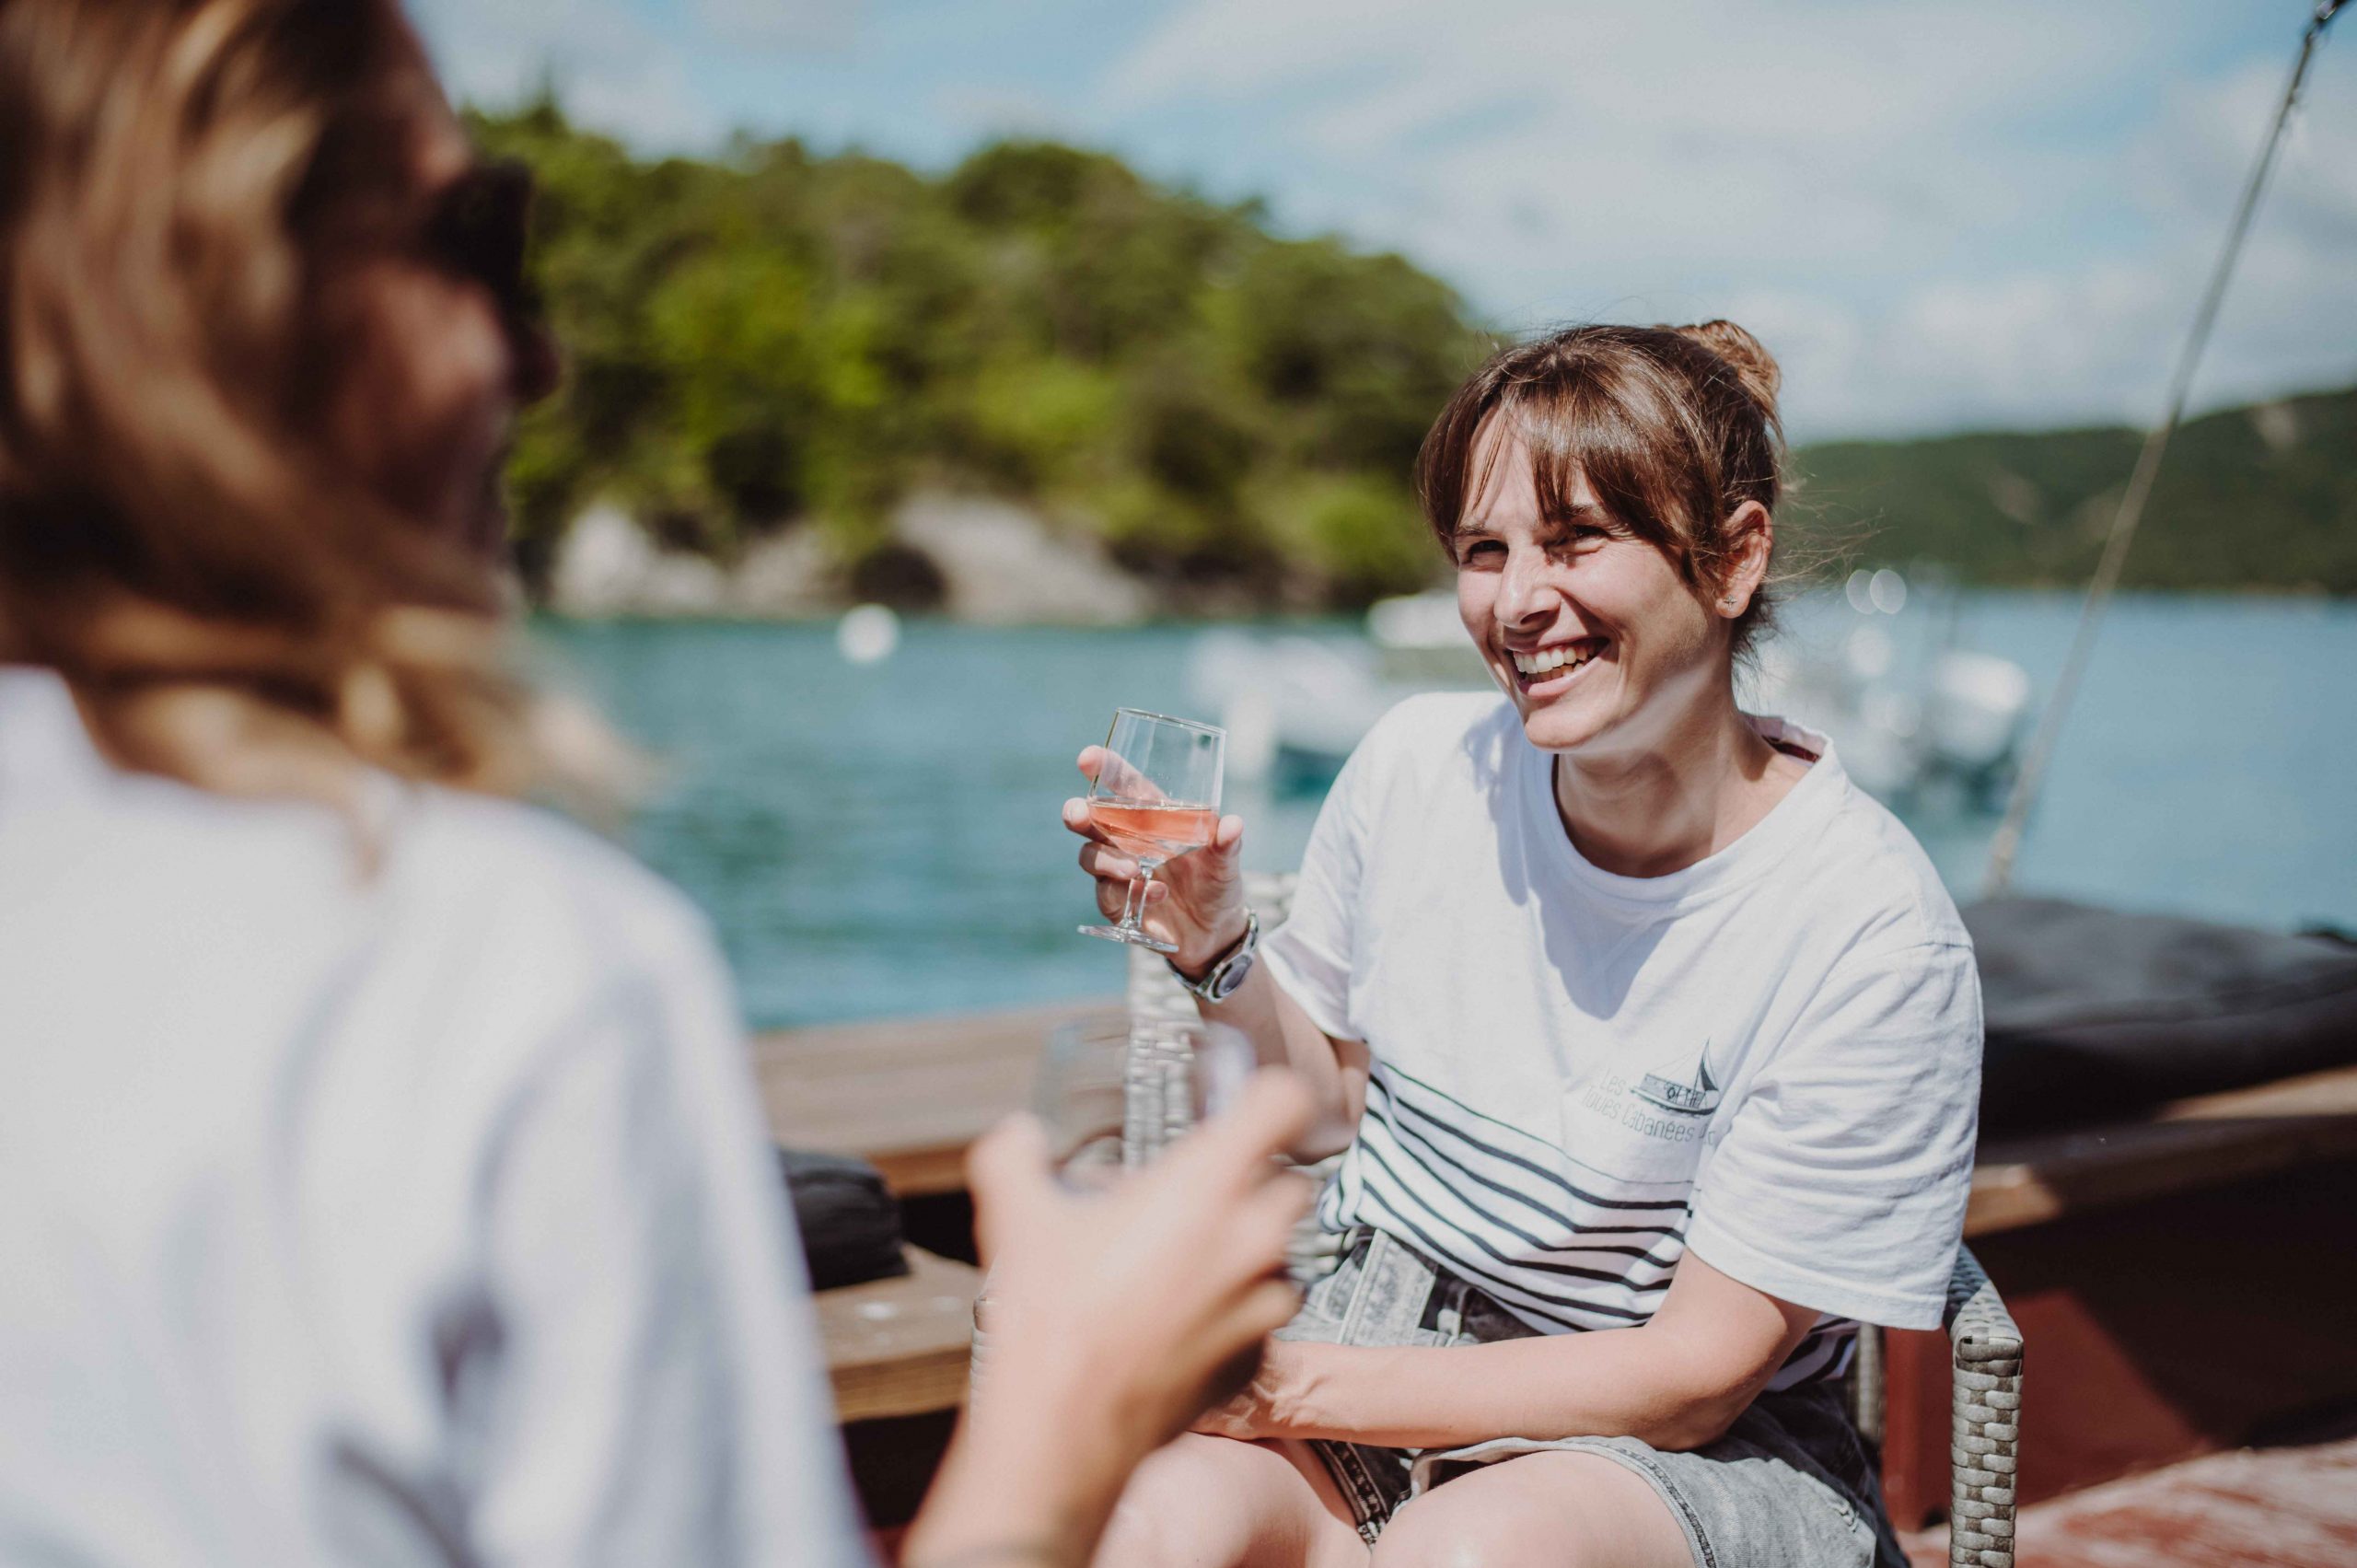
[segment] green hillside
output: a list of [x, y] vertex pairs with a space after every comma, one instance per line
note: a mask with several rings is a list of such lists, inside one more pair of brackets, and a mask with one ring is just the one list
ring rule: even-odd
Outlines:
[[[814, 529], [843, 595], [889, 597], [911, 568], [888, 529], [894, 504], [920, 487], [1019, 501], [1062, 534], [1096, 540], [1169, 606], [1347, 607], [1429, 582], [1440, 570], [1406, 482], [1422, 431], [1487, 342], [1462, 301], [1400, 257], [1271, 234], [1260, 211], [1154, 185], [1109, 157], [1044, 143], [996, 144], [937, 178], [857, 153], [819, 157], [795, 141], [739, 143], [718, 160], [642, 160], [541, 102], [472, 122], [489, 151], [528, 160], [543, 182], [534, 261], [572, 365], [563, 393], [525, 420], [510, 482], [527, 580], [542, 581], [563, 530], [592, 501], [614, 501], [670, 545], [731, 563], [754, 543], [791, 529]], [[2136, 451], [2130, 431], [2093, 430], [1812, 446], [1794, 455], [1798, 487], [1787, 523], [1822, 529], [1866, 563], [1938, 560], [1969, 582], [2081, 583]], [[2152, 587], [2357, 587], [2357, 391], [2210, 416], [2180, 432], [2128, 574]]]
[[[1831, 443], [1795, 452], [1797, 521], [1854, 542], [1852, 552], [1866, 563], [1938, 561], [1968, 582], [2008, 585], [2080, 585], [2090, 575], [2141, 444], [2141, 435], [2121, 427], [2036, 434], [1980, 434], [1905, 441]], [[2293, 398], [2212, 414], [2182, 425], [2173, 439], [2124, 573], [2128, 586], [2159, 589], [2272, 588], [2357, 593], [2357, 389]]]
[[1225, 206], [1148, 183], [1111, 157], [1047, 144], [993, 145], [938, 179], [858, 154], [819, 157], [794, 141], [740, 144], [722, 161], [637, 161], [613, 141], [577, 130], [549, 102], [473, 122], [488, 151], [528, 159], [542, 180], [535, 261], [573, 366], [563, 394], [528, 419], [514, 464], [513, 494], [527, 577], [544, 568], [556, 535], [588, 500], [615, 499], [669, 541], [727, 560], [765, 531], [819, 527], [851, 582], [894, 569], [884, 523], [896, 498], [920, 484], [994, 493], [1032, 504], [1058, 528], [1094, 534], [1121, 565], [1178, 591], [1206, 586], [1301, 604], [1352, 603], [1422, 583], [1433, 563], [1406, 482], [1425, 424], [1484, 345], [1451, 291], [1397, 256], [1271, 236], [1253, 206]]

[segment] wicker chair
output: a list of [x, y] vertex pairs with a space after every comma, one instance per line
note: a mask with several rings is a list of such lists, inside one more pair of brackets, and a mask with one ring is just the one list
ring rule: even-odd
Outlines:
[[[1951, 1568], [2012, 1568], [2023, 1347], [2021, 1335], [1998, 1293], [1968, 1249], [1959, 1247], [1944, 1316], [1952, 1343], [1951, 1528]], [[1124, 1156], [1129, 1165], [1142, 1165], [1187, 1126], [1190, 1112], [1183, 1060], [1170, 1043], [1169, 1026], [1196, 1018], [1195, 1005], [1156, 954], [1132, 947], [1126, 992], [1132, 1028], [1127, 1082]], [[1862, 1324], [1849, 1389], [1853, 1415], [1876, 1452], [1885, 1434], [1882, 1330]], [[1266, 929], [1283, 923], [1295, 882], [1292, 875], [1248, 877], [1248, 896]], [[1330, 1266], [1337, 1239], [1318, 1231], [1312, 1220], [1297, 1234], [1292, 1262], [1307, 1278]], [[1321, 1179], [1332, 1161], [1308, 1168]]]

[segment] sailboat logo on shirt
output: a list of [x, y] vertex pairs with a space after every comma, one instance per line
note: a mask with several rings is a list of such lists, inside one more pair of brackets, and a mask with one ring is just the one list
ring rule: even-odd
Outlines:
[[1707, 1057], [1710, 1044], [1706, 1041], [1696, 1066], [1692, 1083], [1678, 1082], [1648, 1072], [1640, 1082], [1630, 1093], [1665, 1110], [1687, 1116], [1706, 1116], [1718, 1109], [1723, 1092], [1709, 1072]]

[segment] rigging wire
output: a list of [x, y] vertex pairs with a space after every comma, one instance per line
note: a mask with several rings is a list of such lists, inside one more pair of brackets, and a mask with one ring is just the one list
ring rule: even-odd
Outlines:
[[2182, 417], [2191, 384], [2314, 54], [2329, 23], [2346, 0], [2317, 0], [2270, 130], [2246, 184], [2223, 248], [2175, 368], [2165, 418], [2148, 436], [2108, 532], [2103, 553], [2088, 588], [2069, 655], [2015, 779], [2003, 819], [1991, 843], [1982, 896], [1996, 897], [2007, 890], [2024, 834], [2071, 705], [2091, 655], [2098, 628], [2119, 578], [2166, 447]]

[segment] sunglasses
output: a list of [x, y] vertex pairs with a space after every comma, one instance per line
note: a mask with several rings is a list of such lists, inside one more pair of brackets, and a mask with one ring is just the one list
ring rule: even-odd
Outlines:
[[528, 167], [515, 160], [480, 161], [438, 193], [424, 235], [427, 255], [453, 275], [482, 285], [493, 296], [504, 315], [517, 322], [536, 321], [542, 313], [543, 300], [525, 268], [535, 180]]

